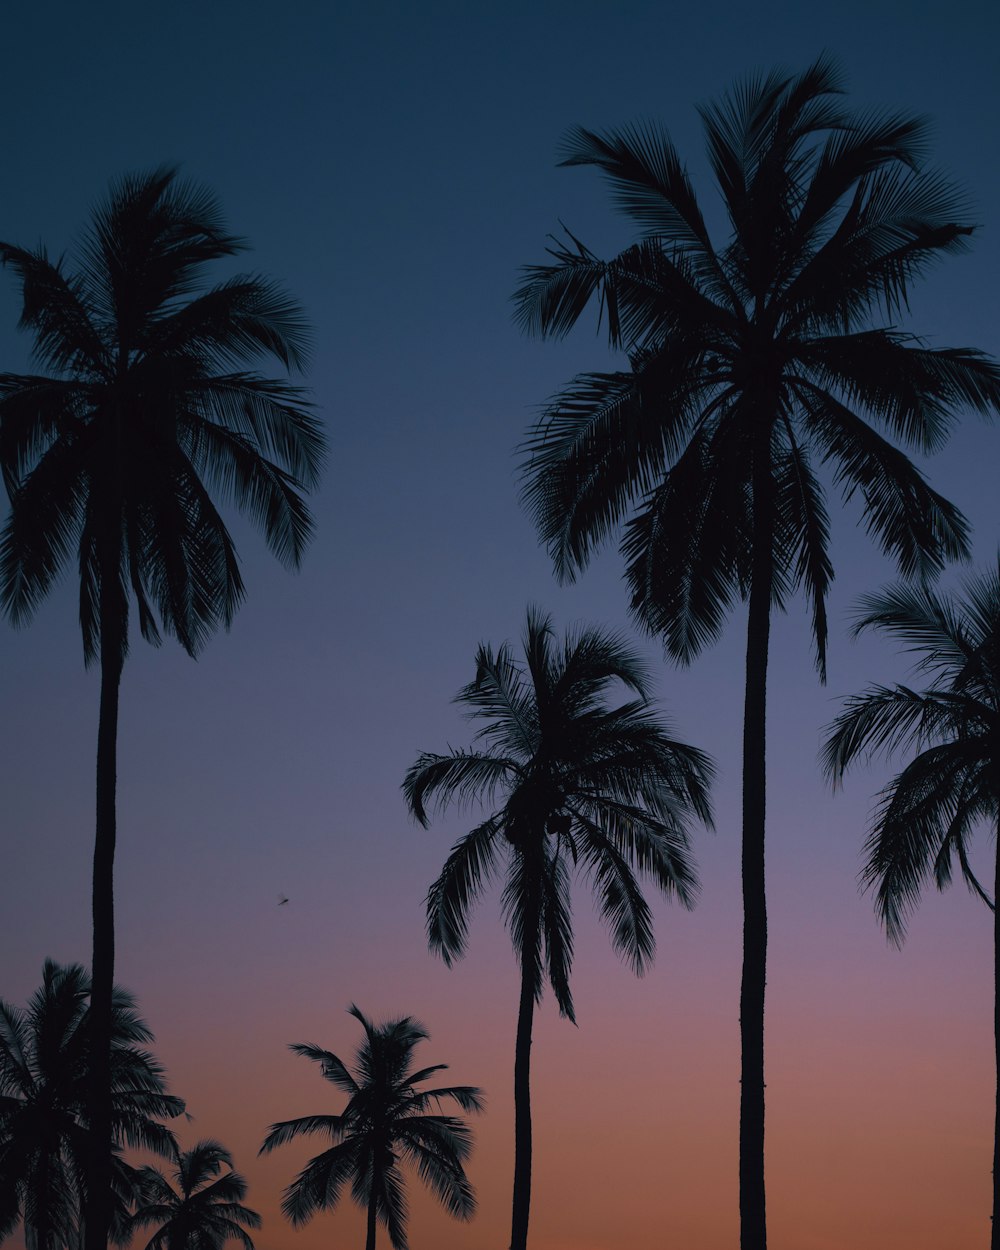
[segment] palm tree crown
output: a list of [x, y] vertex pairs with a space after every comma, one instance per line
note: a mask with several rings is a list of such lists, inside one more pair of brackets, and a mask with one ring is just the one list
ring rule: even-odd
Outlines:
[[596, 165], [608, 178], [618, 205], [639, 228], [641, 240], [606, 262], [573, 237], [553, 248], [555, 264], [530, 266], [516, 296], [518, 320], [528, 330], [555, 337], [569, 332], [595, 295], [600, 298], [612, 346], [628, 353], [627, 371], [583, 374], [553, 400], [528, 444], [525, 495], [561, 576], [571, 576], [639, 501], [623, 542], [634, 611], [678, 658], [689, 659], [718, 634], [730, 603], [749, 592], [754, 532], [773, 570], [770, 597], [779, 604], [799, 584], [811, 596], [818, 663], [825, 665], [828, 519], [816, 463], [827, 465], [843, 494], [864, 500], [866, 526], [906, 573], [930, 573], [967, 551], [967, 526], [957, 510], [929, 489], [917, 469], [861, 415], [913, 448], [930, 452], [945, 440], [955, 409], [967, 405], [983, 412], [1000, 407], [1000, 370], [982, 353], [968, 349], [930, 349], [909, 332], [869, 324], [880, 312], [891, 320], [905, 311], [911, 284], [941, 256], [963, 250], [973, 227], [962, 223], [963, 198], [939, 174], [919, 169], [927, 127], [914, 117], [851, 114], [840, 102], [840, 78], [824, 59], [795, 79], [773, 73], [748, 83], [703, 112], [709, 155], [732, 231], [725, 246], [714, 246], [688, 176], [667, 134], [650, 125], [602, 135], [578, 128], [566, 140], [563, 165]]
[[[151, 643], [160, 641], [156, 617], [193, 655], [219, 624], [229, 624], [244, 592], [234, 545], [206, 487], [214, 487], [259, 525], [276, 556], [297, 565], [311, 531], [298, 486], [314, 484], [322, 453], [322, 436], [297, 387], [263, 377], [248, 367], [267, 354], [288, 368], [302, 364], [308, 338], [298, 306], [270, 281], [243, 273], [199, 292], [209, 262], [234, 255], [246, 245], [224, 228], [218, 206], [209, 194], [179, 181], [172, 168], [122, 179], [95, 213], [72, 273], [40, 251], [0, 243], [0, 259], [18, 275], [23, 293], [22, 328], [31, 331], [42, 374], [0, 374], [0, 463], [13, 507], [0, 539], [0, 601], [16, 623], [28, 619], [76, 548], [80, 573], [80, 620], [88, 663], [108, 645], [121, 655], [127, 649], [129, 598], [134, 598], [141, 632]], [[110, 597], [115, 620], [102, 622], [101, 606]]]
[[[505, 643], [498, 651], [482, 644], [476, 656], [477, 676], [456, 697], [482, 725], [474, 749], [421, 755], [407, 773], [402, 787], [412, 814], [426, 827], [429, 798], [443, 806], [475, 800], [493, 811], [455, 844], [426, 901], [429, 943], [448, 963], [464, 954], [470, 908], [507, 859], [502, 905], [522, 974], [515, 1054], [515, 1149], [511, 1250], [526, 1250], [530, 1205], [532, 1142], [530, 1103], [530, 1058], [533, 1012], [547, 978], [562, 1014], [575, 1019], [570, 984], [573, 942], [570, 906], [570, 874], [577, 865], [590, 878], [615, 948], [641, 974], [655, 952], [651, 912], [636, 879], [637, 871], [690, 906], [698, 886], [688, 851], [688, 827], [692, 817], [711, 823], [708, 790], [713, 769], [704, 754], [671, 738], [653, 716], [644, 666], [621, 639], [590, 628], [569, 634], [560, 647], [548, 618], [529, 610], [524, 637], [523, 666]], [[606, 693], [617, 682], [637, 697], [616, 707], [608, 706]]]
[[825, 769], [838, 780], [856, 757], [915, 747], [918, 753], [884, 790], [867, 843], [863, 881], [875, 891], [876, 910], [894, 944], [904, 940], [907, 917], [931, 876], [939, 890], [951, 883], [954, 860], [969, 888], [987, 903], [992, 903], [972, 869], [967, 848], [974, 828], [984, 825], [994, 833], [1000, 813], [1000, 563], [997, 568], [969, 582], [962, 598], [953, 598], [928, 589], [897, 586], [865, 599], [855, 631], [873, 628], [890, 635], [920, 654], [919, 670], [932, 676], [932, 685], [920, 691], [904, 685], [873, 685], [851, 699], [830, 729], [824, 750]]
[[[42, 984], [23, 1011], [0, 1000], [0, 1240], [8, 1237], [21, 1222], [31, 1250], [58, 1250], [76, 1244], [84, 1198], [90, 1141], [87, 1118], [87, 1080], [90, 1062], [89, 981], [83, 967], [45, 962]], [[147, 1025], [137, 1016], [133, 997], [116, 987], [113, 1000], [112, 1039], [112, 1125], [116, 1146], [140, 1147], [170, 1157], [176, 1149], [172, 1133], [159, 1121], [181, 1115], [185, 1103], [165, 1091], [163, 1068], [143, 1047], [153, 1040]]]
[[353, 1071], [335, 1054], [311, 1044], [292, 1044], [291, 1050], [320, 1064], [323, 1076], [349, 1097], [340, 1115], [312, 1115], [272, 1125], [260, 1151], [266, 1153], [300, 1135], [318, 1134], [330, 1138], [334, 1145], [311, 1160], [287, 1189], [282, 1204], [283, 1213], [298, 1227], [322, 1209], [334, 1209], [348, 1181], [354, 1201], [368, 1212], [366, 1250], [375, 1250], [376, 1219], [386, 1227], [394, 1250], [407, 1250], [407, 1207], [401, 1162], [410, 1163], [453, 1216], [469, 1220], [475, 1211], [475, 1195], [463, 1168], [472, 1150], [472, 1133], [463, 1118], [439, 1113], [442, 1102], [455, 1102], [466, 1112], [481, 1112], [483, 1103], [480, 1089], [469, 1086], [418, 1087], [448, 1065], [439, 1064], [414, 1070], [413, 1050], [429, 1035], [424, 1027], [410, 1016], [375, 1025], [353, 1004], [349, 1011], [361, 1024], [365, 1035], [357, 1050]]
[[[204, 1140], [179, 1155], [172, 1182], [156, 1168], [146, 1167], [136, 1173], [137, 1204], [128, 1226], [129, 1233], [156, 1225], [156, 1230], [145, 1246], [145, 1250], [218, 1250], [229, 1240], [239, 1241], [248, 1250], [254, 1250], [254, 1244], [246, 1229], [260, 1229], [260, 1216], [242, 1204], [247, 1188], [245, 1179], [234, 1171], [230, 1153], [216, 1141]], [[223, 1167], [231, 1169], [223, 1174]]]
[[[502, 903], [519, 958], [529, 946], [521, 967], [537, 1002], [548, 978], [562, 1014], [575, 1019], [569, 981], [572, 953], [569, 889], [571, 867], [579, 865], [591, 878], [616, 950], [642, 973], [655, 950], [651, 913], [635, 878], [636, 870], [690, 907], [699, 888], [687, 846], [691, 817], [711, 823], [708, 790], [713, 770], [705, 754], [672, 738], [653, 714], [647, 677], [641, 661], [622, 639], [590, 628], [570, 635], [558, 646], [549, 618], [529, 610], [523, 643], [525, 663], [518, 662], [509, 646], [480, 646], [476, 656], [477, 677], [455, 697], [481, 725], [475, 749], [422, 754], [406, 774], [404, 793], [413, 815], [426, 826], [430, 798], [442, 806], [475, 799], [494, 811], [456, 843], [426, 902], [429, 943], [448, 963], [464, 954], [470, 909], [506, 857], [508, 867]], [[526, 909], [533, 891], [529, 876], [537, 873], [540, 907], [537, 931], [528, 932]], [[606, 706], [605, 693], [617, 682], [638, 696], [616, 707]]]

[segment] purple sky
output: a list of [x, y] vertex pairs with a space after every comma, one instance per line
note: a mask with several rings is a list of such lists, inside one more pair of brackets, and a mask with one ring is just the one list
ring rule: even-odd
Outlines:
[[[632, 238], [595, 174], [555, 168], [557, 141], [573, 123], [601, 129], [648, 117], [664, 121], [688, 163], [711, 223], [717, 220], [695, 109], [750, 71], [779, 64], [798, 71], [825, 48], [841, 59], [856, 107], [899, 107], [934, 119], [933, 160], [967, 187], [981, 235], [918, 290], [911, 324], [934, 344], [1000, 349], [995, 300], [1000, 258], [1000, 166], [996, 158], [998, 8], [986, 2], [697, 5], [565, 3], [533, 5], [178, 3], [39, 6], [7, 15], [0, 239], [65, 251], [114, 175], [172, 160], [217, 192], [232, 227], [255, 247], [242, 264], [278, 279], [305, 303], [317, 336], [308, 382], [329, 429], [330, 462], [314, 505], [318, 535], [299, 576], [288, 576], [238, 523], [249, 602], [195, 664], [170, 640], [157, 652], [137, 640], [124, 672], [119, 766], [118, 979], [137, 993], [173, 1082], [195, 1117], [182, 1137], [221, 1137], [252, 1181], [250, 1202], [267, 1216], [259, 1250], [361, 1242], [363, 1218], [349, 1206], [296, 1235], [276, 1215], [278, 1194], [303, 1155], [290, 1150], [258, 1165], [253, 1156], [271, 1120], [340, 1107], [334, 1091], [283, 1045], [309, 1039], [346, 1055], [357, 1040], [349, 1002], [376, 1016], [413, 1012], [431, 1029], [424, 1055], [489, 1093], [472, 1170], [482, 1213], [462, 1229], [414, 1194], [414, 1249], [485, 1250], [506, 1244], [512, 1150], [510, 1092], [516, 998], [515, 967], [494, 899], [479, 909], [466, 962], [450, 973], [425, 952], [422, 897], [462, 824], [457, 817], [422, 833], [407, 821], [398, 785], [417, 752], [467, 742], [468, 729], [448, 700], [470, 676], [477, 642], [517, 637], [528, 601], [550, 609], [559, 627], [581, 620], [628, 628], [614, 548], [573, 587], [558, 587], [518, 502], [515, 448], [545, 398], [579, 369], [606, 366], [604, 342], [585, 328], [560, 345], [522, 339], [510, 320], [510, 294], [561, 219], [600, 254]], [[816, 684], [803, 602], [775, 623], [769, 734], [769, 1177], [774, 1250], [984, 1245], [990, 1166], [991, 949], [988, 913], [961, 889], [924, 900], [903, 953], [889, 951], [855, 882], [867, 813], [886, 772], [860, 771], [834, 799], [817, 773], [818, 736], [846, 693], [905, 668], [878, 639], [851, 644], [844, 629], [854, 600], [892, 575], [857, 528], [858, 511], [835, 500], [829, 687]], [[736, 1218], [739, 763], [743, 630], [737, 613], [720, 644], [688, 672], [662, 666], [655, 643], [639, 642], [662, 673], [662, 700], [679, 733], [718, 759], [717, 834], [699, 841], [704, 900], [692, 915], [657, 904], [660, 960], [643, 983], [616, 963], [583, 889], [577, 895], [576, 1031], [544, 1003], [536, 1036], [536, 1250], [623, 1250], [656, 1238], [694, 1250], [732, 1247]], [[4, 998], [20, 1004], [38, 983], [43, 958], [87, 962], [98, 682], [84, 668], [70, 577], [22, 633], [5, 626], [0, 679], [7, 882], [0, 922]], [[927, 472], [973, 521], [977, 559], [992, 559], [997, 546], [996, 432], [967, 419]], [[12, 278], [0, 274], [0, 359], [12, 370], [28, 362]]]

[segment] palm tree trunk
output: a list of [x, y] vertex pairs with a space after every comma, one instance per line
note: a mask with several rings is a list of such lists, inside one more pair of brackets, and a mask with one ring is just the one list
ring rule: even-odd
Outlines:
[[373, 1181], [369, 1197], [367, 1209], [367, 1227], [366, 1250], [375, 1250], [376, 1242], [376, 1189]]
[[527, 901], [521, 953], [521, 987], [515, 1049], [514, 1084], [515, 1123], [515, 1155], [512, 1212], [512, 1229], [510, 1250], [526, 1250], [530, 1208], [532, 1160], [532, 1132], [530, 1098], [530, 1058], [535, 1000], [534, 977], [530, 974], [537, 956], [540, 915], [539, 883], [536, 873], [532, 873], [531, 893]]
[[766, 718], [766, 685], [772, 581], [772, 543], [773, 528], [769, 455], [758, 452], [754, 472], [754, 511], [751, 580], [748, 620], [743, 758], [743, 805], [742, 878], [744, 911], [743, 958], [740, 1009], [742, 1067], [740, 1113], [740, 1202], [741, 1250], [766, 1250], [766, 1221], [764, 1163], [764, 1013], [767, 937], [765, 882]]
[[994, 893], [994, 1053], [997, 1084], [995, 1099], [995, 1116], [993, 1170], [993, 1190], [991, 1250], [1000, 1250], [1000, 826], [997, 835]]
[[96, 825], [92, 892], [93, 946], [90, 1012], [91, 1047], [89, 1081], [89, 1117], [91, 1140], [87, 1197], [85, 1205], [85, 1250], [107, 1250], [111, 1212], [112, 1124], [110, 1055], [115, 944], [114, 935], [114, 862], [116, 835], [116, 755], [120, 681], [122, 666], [121, 623], [115, 594], [117, 575], [101, 577], [101, 691], [98, 735]]

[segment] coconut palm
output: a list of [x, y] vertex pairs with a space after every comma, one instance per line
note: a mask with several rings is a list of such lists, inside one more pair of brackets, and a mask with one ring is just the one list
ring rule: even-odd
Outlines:
[[219, 1250], [227, 1240], [241, 1241], [246, 1250], [254, 1250], [254, 1244], [246, 1229], [260, 1229], [261, 1217], [242, 1204], [247, 1188], [246, 1180], [234, 1171], [231, 1154], [217, 1141], [203, 1140], [178, 1156], [172, 1181], [154, 1167], [140, 1168], [135, 1179], [137, 1194], [136, 1208], [128, 1224], [129, 1233], [155, 1225], [156, 1230], [145, 1245], [145, 1250]]
[[[692, 817], [711, 823], [708, 791], [713, 769], [705, 755], [671, 738], [654, 716], [646, 673], [635, 652], [617, 637], [591, 628], [569, 634], [559, 646], [549, 618], [529, 609], [523, 642], [524, 664], [517, 661], [510, 647], [481, 645], [476, 655], [476, 678], [455, 697], [481, 725], [473, 749], [421, 755], [407, 773], [403, 789], [412, 814], [426, 827], [431, 798], [443, 809], [453, 802], [477, 801], [490, 810], [488, 817], [457, 841], [426, 899], [429, 945], [449, 964], [464, 953], [471, 907], [506, 860], [502, 905], [521, 973], [514, 1076], [515, 1146], [511, 1250], [525, 1250], [531, 1193], [530, 1052], [534, 1009], [548, 980], [561, 1013], [575, 1021], [570, 982], [573, 942], [570, 908], [570, 873], [578, 865], [593, 886], [614, 947], [640, 975], [652, 959], [655, 947], [651, 913], [636, 878], [636, 871], [690, 907], [698, 888], [688, 849], [688, 828]], [[637, 697], [610, 707], [605, 695], [617, 683]]]
[[604, 134], [577, 128], [566, 140], [564, 165], [596, 165], [609, 179], [617, 203], [639, 229], [639, 241], [605, 262], [572, 235], [552, 246], [552, 264], [532, 266], [516, 296], [519, 321], [529, 332], [561, 337], [597, 297], [613, 348], [626, 352], [628, 368], [580, 375], [553, 400], [526, 444], [525, 497], [560, 578], [572, 578], [620, 524], [633, 613], [675, 659], [687, 663], [717, 637], [734, 602], [748, 601], [743, 770], [744, 958], [741, 995], [740, 1213], [743, 1250], [764, 1250], [766, 1243], [764, 1172], [764, 1001], [767, 925], [764, 876], [766, 683], [771, 612], [801, 588], [810, 600], [819, 677], [826, 677], [826, 596], [832, 578], [824, 479], [864, 504], [864, 526], [905, 575], [932, 576], [945, 561], [967, 555], [967, 526], [959, 511], [933, 491], [893, 440], [925, 453], [941, 445], [959, 408], [1000, 409], [1000, 370], [976, 350], [930, 348], [892, 323], [905, 312], [912, 284], [933, 262], [964, 247], [973, 227], [963, 223], [962, 198], [939, 174], [920, 170], [925, 124], [902, 115], [853, 114], [844, 106], [836, 70], [823, 58], [797, 78], [775, 73], [751, 80], [702, 112], [710, 160], [728, 220], [729, 236], [720, 248], [713, 244], [691, 183], [668, 136], [652, 124]]
[[96, 211], [71, 271], [41, 251], [0, 244], [0, 259], [17, 274], [23, 294], [22, 327], [32, 333], [40, 374], [0, 374], [0, 462], [12, 508], [0, 536], [0, 603], [16, 625], [26, 622], [71, 559], [79, 565], [79, 608], [86, 664], [99, 660], [101, 675], [93, 893], [93, 952], [92, 1179], [87, 1224], [87, 1250], [104, 1250], [109, 1218], [111, 1157], [107, 1059], [114, 957], [113, 871], [116, 831], [115, 798], [119, 688], [133, 598], [141, 634], [158, 644], [162, 627], [193, 656], [219, 624], [228, 625], [244, 594], [236, 550], [210, 492], [239, 507], [262, 531], [273, 552], [287, 565], [297, 566], [312, 528], [299, 488], [314, 482], [321, 455], [322, 437], [297, 388], [251, 371], [260, 358], [270, 356], [287, 368], [302, 364], [306, 333], [298, 306], [274, 285], [254, 275], [237, 275], [204, 290], [206, 264], [237, 252], [245, 245], [225, 229], [215, 198], [164, 169], [122, 179]]
[[[941, 890], [951, 883], [954, 861], [970, 890], [994, 910], [995, 1002], [995, 1059], [1000, 1073], [1000, 916], [972, 870], [968, 843], [977, 826], [995, 837], [1000, 813], [1000, 562], [995, 569], [968, 583], [963, 596], [954, 597], [900, 585], [865, 599], [855, 632], [873, 628], [889, 635], [920, 656], [918, 669], [932, 679], [927, 689], [874, 685], [848, 700], [844, 711], [831, 726], [823, 752], [828, 773], [837, 781], [857, 756], [915, 750], [915, 756], [883, 791], [865, 848], [864, 883], [874, 891], [876, 911], [894, 945], [903, 942], [908, 916], [929, 879]], [[997, 1088], [993, 1174], [993, 1250], [1000, 1250], [1000, 1092]], [[994, 900], [1000, 890], [1000, 858], [995, 857]]]
[[349, 1097], [340, 1115], [314, 1115], [272, 1124], [259, 1153], [267, 1153], [298, 1136], [316, 1134], [330, 1138], [332, 1147], [312, 1159], [285, 1191], [281, 1209], [296, 1227], [308, 1222], [319, 1210], [334, 1210], [348, 1181], [354, 1201], [367, 1212], [366, 1250], [375, 1250], [377, 1221], [386, 1226], [394, 1250], [407, 1250], [407, 1206], [401, 1162], [409, 1162], [454, 1217], [467, 1220], [475, 1213], [475, 1195], [463, 1168], [472, 1150], [472, 1133], [463, 1118], [439, 1113], [442, 1103], [455, 1102], [465, 1112], [481, 1112], [483, 1103], [480, 1089], [466, 1085], [418, 1089], [427, 1079], [448, 1066], [439, 1064], [414, 1070], [413, 1050], [429, 1036], [424, 1026], [409, 1016], [375, 1025], [353, 1004], [348, 1011], [363, 1025], [364, 1037], [357, 1050], [353, 1072], [337, 1055], [309, 1043], [292, 1044], [291, 1050], [320, 1064], [323, 1076]]
[[[28, 1250], [60, 1250], [78, 1245], [90, 1150], [88, 1083], [91, 1049], [90, 983], [81, 965], [61, 966], [46, 960], [42, 984], [23, 1011], [0, 999], [0, 1241], [22, 1224]], [[171, 1133], [161, 1120], [182, 1114], [184, 1102], [166, 1092], [162, 1067], [143, 1047], [154, 1040], [148, 1027], [137, 1014], [133, 997], [117, 986], [113, 989], [111, 1058], [112, 1132], [116, 1149], [113, 1176], [118, 1195], [128, 1190], [129, 1169], [120, 1156], [121, 1146], [141, 1147], [169, 1157], [177, 1150]]]

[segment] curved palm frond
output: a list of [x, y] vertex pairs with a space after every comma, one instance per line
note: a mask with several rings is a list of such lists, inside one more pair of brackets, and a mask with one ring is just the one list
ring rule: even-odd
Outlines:
[[499, 819], [491, 817], [456, 842], [439, 876], [431, 886], [426, 897], [427, 929], [429, 945], [448, 964], [464, 955], [468, 930], [468, 917], [472, 904], [495, 874], [499, 849], [498, 839], [502, 836], [502, 825]]

